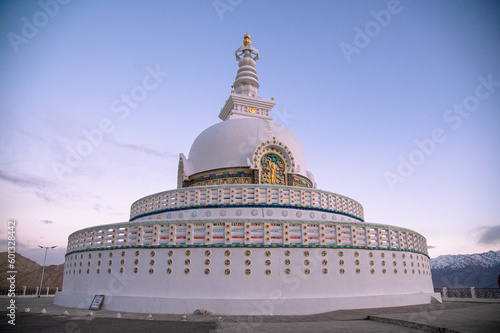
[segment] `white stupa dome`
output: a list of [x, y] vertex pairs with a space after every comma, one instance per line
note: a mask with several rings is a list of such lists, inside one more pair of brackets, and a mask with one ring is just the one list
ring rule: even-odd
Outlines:
[[178, 188], [194, 186], [252, 184], [266, 184], [312, 188], [316, 186], [313, 175], [307, 171], [306, 160], [304, 150], [298, 138], [288, 129], [274, 122], [270, 113], [275, 104], [274, 98], [268, 99], [257, 97], [259, 85], [257, 73], [254, 67], [259, 57], [259, 50], [251, 46], [250, 36], [246, 35], [244, 39], [244, 45], [235, 51], [235, 55], [239, 68], [229, 97], [220, 111], [219, 118], [223, 121], [210, 127], [201, 133], [195, 140], [187, 157], [180, 153], [178, 173]]
[[216, 124], [203, 131], [195, 140], [190, 150], [187, 161], [186, 170], [190, 175], [211, 170], [234, 167], [251, 167], [254, 162], [254, 154], [261, 145], [274, 147], [278, 150], [283, 150], [285, 154], [290, 155], [292, 172], [307, 177], [306, 160], [304, 150], [298, 138], [288, 129], [272, 121], [255, 118], [241, 118], [239, 119], [230, 119]]

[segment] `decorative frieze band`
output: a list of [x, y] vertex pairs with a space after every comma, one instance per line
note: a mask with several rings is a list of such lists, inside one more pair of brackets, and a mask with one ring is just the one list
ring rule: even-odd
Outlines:
[[107, 225], [80, 230], [69, 236], [67, 253], [76, 251], [107, 248], [114, 248], [124, 246], [226, 246], [264, 246], [275, 247], [279, 246], [292, 247], [298, 246], [305, 247], [346, 247], [411, 251], [427, 255], [427, 248], [426, 239], [421, 235], [410, 230], [390, 226], [360, 223], [324, 223], [319, 221], [307, 223], [293, 222], [286, 220], [274, 220], [256, 221], [248, 219], [234, 220], [222, 220], [217, 221], [211, 220], [190, 220], [179, 223], [159, 221], [131, 222]]
[[145, 197], [133, 203], [131, 207], [130, 221], [142, 216], [166, 211], [202, 207], [232, 206], [273, 205], [278, 205], [297, 208], [310, 209], [319, 209], [327, 212], [345, 214], [364, 221], [363, 206], [354, 200], [334, 193], [309, 188], [269, 185], [229, 185], [227, 186], [195, 186], [162, 192]]

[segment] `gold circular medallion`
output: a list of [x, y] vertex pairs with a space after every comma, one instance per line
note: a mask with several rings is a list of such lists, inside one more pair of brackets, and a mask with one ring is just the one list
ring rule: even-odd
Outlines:
[[250, 109], [249, 107], [249, 112], [251, 113], [255, 113], [256, 112], [255, 108], [251, 107]]

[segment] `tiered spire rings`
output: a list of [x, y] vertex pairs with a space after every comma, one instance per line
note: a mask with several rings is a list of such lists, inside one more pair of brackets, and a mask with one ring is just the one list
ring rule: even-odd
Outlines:
[[235, 55], [236, 59], [239, 63], [239, 68], [233, 87], [236, 93], [253, 97], [257, 96], [259, 86], [257, 74], [255, 68], [255, 61], [259, 59], [259, 50], [251, 46], [251, 42], [250, 35], [246, 34], [244, 37], [243, 45], [235, 51]]

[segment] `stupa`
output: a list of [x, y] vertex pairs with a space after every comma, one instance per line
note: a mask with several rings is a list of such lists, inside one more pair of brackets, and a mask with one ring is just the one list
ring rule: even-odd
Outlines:
[[362, 204], [342, 195], [318, 189], [312, 173], [307, 170], [306, 155], [298, 138], [289, 130], [273, 121], [270, 112], [276, 101], [258, 97], [259, 82], [255, 67], [259, 54], [247, 34], [241, 47], [234, 52], [239, 68], [230, 94], [219, 114], [221, 121], [205, 130], [196, 138], [187, 157], [180, 153], [178, 169], [178, 188], [147, 196], [131, 204], [130, 221], [86, 228], [69, 235], [62, 291], [56, 294], [55, 304], [88, 309], [95, 295], [104, 295], [103, 309], [134, 312], [187, 314], [199, 309], [225, 315], [289, 315], [318, 313], [342, 309], [398, 306], [430, 303], [433, 296], [440, 301], [440, 294], [434, 293], [426, 240], [421, 234], [405, 228], [365, 222]]

